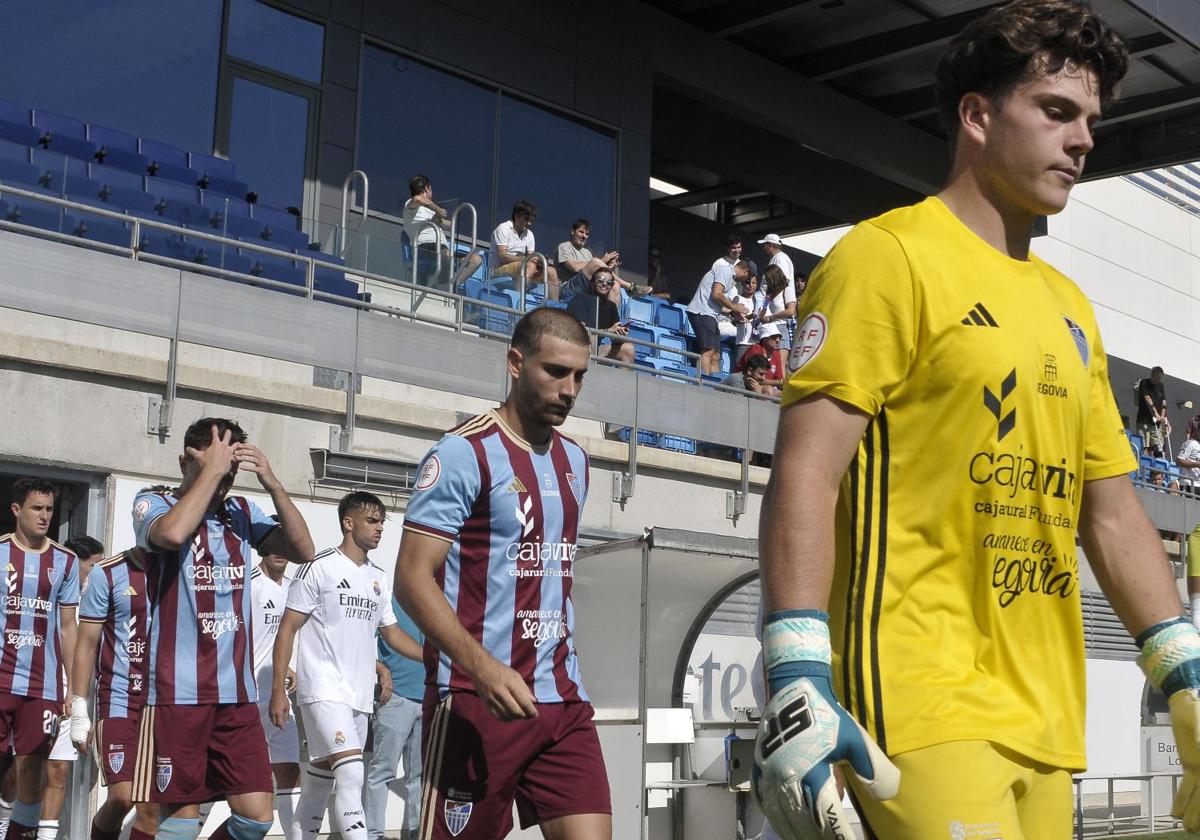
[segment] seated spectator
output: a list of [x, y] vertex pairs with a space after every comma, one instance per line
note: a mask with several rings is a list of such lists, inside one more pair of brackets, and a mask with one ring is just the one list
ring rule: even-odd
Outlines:
[[[522, 200], [513, 205], [510, 220], [497, 226], [492, 235], [493, 251], [492, 275], [498, 277], [518, 277], [525, 255], [536, 252], [536, 241], [531, 228], [537, 214], [536, 206], [531, 202]], [[535, 283], [545, 279], [547, 299], [557, 300], [559, 295], [559, 279], [553, 266], [542, 266], [540, 258], [533, 258], [527, 261], [526, 279]]]
[[672, 296], [668, 279], [663, 268], [660, 249], [651, 243], [649, 250], [648, 265], [648, 282], [651, 288], [651, 295], [670, 302]]
[[[784, 258], [790, 271], [791, 260], [780, 251], [774, 257], [764, 273], [766, 306], [756, 308], [761, 324], [776, 323], [781, 329], [781, 337], [780, 348], [786, 356], [791, 347], [791, 325], [794, 321], [797, 302], [793, 279], [775, 259]], [[770, 248], [769, 244], [763, 248]]]
[[648, 292], [648, 287], [639, 287], [622, 279], [615, 271], [621, 262], [619, 252], [607, 252], [601, 257], [594, 257], [586, 246], [590, 233], [590, 224], [587, 219], [580, 218], [572, 226], [570, 239], [558, 245], [556, 252], [556, 269], [560, 284], [559, 299], [567, 303], [575, 294], [588, 288], [593, 273], [600, 268], [607, 268], [613, 271], [614, 285], [610, 297], [623, 313], [628, 309], [628, 296]]
[[770, 363], [766, 357], [760, 354], [748, 359], [741, 370], [730, 374], [720, 383], [724, 386], [767, 396], [778, 396], [780, 392], [765, 382], [770, 372]]
[[[474, 252], [467, 254], [456, 272], [451, 276], [453, 262], [443, 228], [448, 227], [448, 212], [432, 200], [432, 187], [429, 177], [418, 173], [409, 180], [410, 198], [404, 205], [403, 220], [406, 232], [414, 248], [413, 258], [417, 263], [417, 282], [421, 285], [440, 285], [452, 290], [473, 273], [482, 262], [482, 257]], [[437, 270], [440, 251], [441, 269]]]
[[1150, 483], [1157, 491], [1164, 492], [1178, 493], [1180, 489], [1180, 485], [1179, 481], [1172, 477], [1168, 483], [1164, 473], [1159, 470], [1150, 470]]
[[735, 279], [750, 275], [750, 267], [747, 261], [739, 261], [731, 267], [719, 262], [704, 275], [687, 308], [689, 318], [695, 337], [697, 351], [700, 355], [700, 369], [703, 374], [712, 375], [720, 369], [720, 335], [717, 318], [725, 311], [736, 312], [743, 316], [751, 314], [750, 309], [743, 304], [735, 303], [728, 298], [725, 291], [732, 288]]
[[733, 360], [735, 366], [745, 352], [758, 341], [758, 314], [766, 304], [766, 295], [759, 287], [758, 278], [752, 274], [739, 278], [735, 293], [729, 296], [732, 301], [747, 306], [752, 314], [745, 316], [735, 313], [730, 313], [729, 318], [735, 329], [735, 347]]
[[780, 339], [780, 331], [777, 324], [765, 324], [760, 327], [759, 334], [759, 341], [747, 350], [736, 369], [740, 371], [744, 370], [746, 365], [755, 357], [765, 357], [770, 367], [765, 383], [775, 388], [781, 388], [785, 371], [783, 355], [779, 347]]
[[[592, 274], [589, 288], [574, 295], [567, 305], [567, 311], [591, 329], [604, 330], [623, 335], [628, 334], [628, 326], [619, 322], [618, 306], [609, 297], [616, 280], [609, 268], [600, 268]], [[635, 360], [635, 346], [628, 342], [616, 341], [608, 337], [602, 337], [598, 345], [606, 357], [630, 363]]]
[[1171, 428], [1167, 416], [1165, 391], [1162, 381], [1164, 372], [1162, 367], [1156, 366], [1152, 368], [1150, 376], [1140, 380], [1137, 387], [1137, 396], [1138, 410], [1136, 418], [1136, 427], [1144, 442], [1144, 451], [1157, 457], [1163, 457], [1165, 438], [1170, 434]]
[[1183, 484], [1194, 493], [1200, 490], [1200, 425], [1184, 443], [1176, 457], [1176, 464], [1183, 469]]

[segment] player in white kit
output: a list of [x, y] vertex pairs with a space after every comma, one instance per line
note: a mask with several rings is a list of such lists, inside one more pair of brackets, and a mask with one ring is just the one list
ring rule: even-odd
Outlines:
[[344, 840], [366, 840], [367, 834], [362, 795], [364, 772], [362, 756], [373, 699], [376, 671], [375, 630], [401, 655], [420, 661], [423, 649], [396, 626], [389, 575], [368, 559], [367, 553], [379, 545], [387, 508], [371, 493], [353, 492], [344, 497], [337, 508], [344, 541], [339, 546], [318, 553], [312, 562], [302, 565], [291, 586], [275, 644], [270, 717], [275, 726], [284, 727], [292, 715], [286, 692], [287, 663], [291, 660], [294, 638], [299, 635], [297, 698], [308, 743], [310, 762], [296, 809], [293, 833], [304, 840], [313, 840], [320, 829], [330, 791], [334, 791], [334, 823]]
[[[267, 742], [275, 785], [275, 804], [280, 825], [286, 837], [293, 840], [293, 826], [296, 807], [300, 794], [299, 737], [294, 717], [290, 717], [282, 728], [271, 725], [269, 714], [273, 668], [273, 650], [293, 576], [287, 573], [288, 559], [280, 555], [265, 554], [251, 573], [252, 615], [255, 677], [259, 690], [259, 709]], [[289, 693], [295, 687], [294, 673], [288, 667], [284, 686]]]

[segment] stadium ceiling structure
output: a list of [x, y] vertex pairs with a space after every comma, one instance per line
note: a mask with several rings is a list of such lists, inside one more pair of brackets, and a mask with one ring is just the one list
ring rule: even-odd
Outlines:
[[[793, 233], [857, 221], [938, 190], [947, 164], [945, 136], [937, 116], [931, 82], [937, 56], [964, 25], [999, 4], [985, 0], [647, 0], [647, 23], [654, 35], [654, 111], [651, 174], [687, 190], [655, 202], [680, 209], [715, 203], [717, 220], [748, 233]], [[1089, 157], [1084, 178], [1095, 179], [1200, 159], [1200, 5], [1193, 0], [1093, 0], [1092, 6], [1127, 39], [1133, 57], [1120, 100], [1097, 128], [1097, 148]]]

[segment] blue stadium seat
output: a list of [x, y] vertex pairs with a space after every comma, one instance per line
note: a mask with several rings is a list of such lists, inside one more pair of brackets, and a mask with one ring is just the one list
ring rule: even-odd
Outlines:
[[68, 175], [63, 186], [64, 193], [69, 199], [88, 204], [102, 204], [103, 185], [97, 181], [88, 178], [75, 175]]
[[672, 347], [677, 347], [679, 352], [674, 352], [663, 350], [659, 350], [659, 357], [665, 361], [684, 366], [686, 358], [683, 353], [687, 348], [686, 340], [682, 336], [664, 331], [659, 334], [657, 343]]
[[232, 249], [224, 249], [211, 265], [229, 271], [245, 274], [252, 274], [254, 269], [254, 261], [247, 256], [236, 252]]
[[275, 230], [298, 230], [299, 220], [297, 216], [280, 209], [266, 205], [255, 203], [250, 206], [251, 216], [262, 223], [264, 227], [269, 227]]
[[112, 205], [114, 209], [121, 209], [127, 212], [147, 216], [153, 215], [156, 202], [154, 197], [144, 192], [131, 190], [104, 184], [100, 194], [101, 199], [106, 203]]
[[234, 238], [244, 238], [248, 240], [261, 240], [263, 229], [262, 224], [244, 216], [231, 212], [227, 214], [219, 212], [211, 217], [212, 227], [224, 235]]
[[88, 166], [88, 176], [110, 187], [123, 189], [129, 191], [145, 192], [145, 175], [136, 173], [122, 169], [93, 163]]
[[177, 204], [192, 205], [201, 203], [201, 191], [194, 186], [188, 186], [175, 181], [167, 180], [151, 177], [147, 177], [145, 187], [147, 192], [160, 198], [169, 205]]
[[26, 163], [29, 163], [29, 147], [21, 144], [0, 139], [0, 159]]
[[304, 266], [298, 266], [294, 261], [277, 258], [265, 254], [251, 253], [251, 258], [255, 263], [252, 273], [258, 276], [300, 287], [306, 287], [306, 272]]
[[733, 351], [726, 346], [722, 345], [720, 349], [720, 370], [722, 374], [727, 376], [732, 371], [733, 363]]
[[9, 159], [5, 157], [0, 157], [0, 183], [24, 188], [39, 187], [39, 170], [31, 164]]
[[141, 176], [146, 176], [151, 160], [139, 151], [139, 140], [134, 135], [104, 126], [89, 124], [87, 138], [97, 146], [96, 159], [101, 165], [118, 169]]
[[33, 113], [33, 124], [42, 133], [38, 141], [45, 149], [87, 161], [93, 160], [98, 147], [87, 138], [86, 126], [82, 121], [63, 115], [35, 109]]
[[188, 204], [172, 203], [160, 199], [155, 205], [155, 209], [165, 219], [185, 226], [210, 229], [213, 216], [211, 209], [197, 203]]
[[307, 235], [301, 231], [293, 229], [277, 229], [268, 227], [262, 229], [262, 238], [274, 247], [303, 251], [308, 249], [310, 241]]
[[655, 325], [655, 306], [651, 299], [634, 297], [630, 296], [628, 300], [628, 319], [638, 324]]
[[[246, 218], [251, 218], [250, 204], [241, 199], [206, 190], [199, 190], [199, 202], [219, 213]], [[264, 226], [260, 221], [259, 228]]]
[[697, 442], [693, 439], [687, 438], [674, 435], [660, 434], [658, 446], [661, 448], [686, 454], [696, 454], [697, 448]]
[[655, 325], [686, 336], [689, 326], [685, 308], [679, 305], [663, 303], [655, 308]]
[[[628, 335], [631, 338], [646, 342], [657, 343], [658, 335], [655, 329], [651, 327], [634, 324], [629, 327]], [[653, 348], [639, 344], [635, 344], [635, 355], [638, 360], [649, 357], [657, 357], [657, 351]]]
[[326, 268], [316, 267], [314, 275], [314, 288], [318, 291], [351, 299], [357, 299], [359, 294], [359, 287], [357, 283], [346, 278], [344, 273]]
[[8, 208], [5, 217], [8, 221], [52, 231], [63, 231], [63, 214], [60, 208], [36, 201], [10, 196]]
[[56, 151], [51, 151], [33, 146], [30, 150], [30, 161], [39, 169], [43, 185], [61, 193], [63, 186], [63, 178], [68, 175], [88, 178], [88, 163], [84, 160], [64, 155]]
[[139, 250], [160, 256], [182, 259], [183, 243], [181, 235], [155, 229], [142, 229], [139, 244]]
[[199, 180], [199, 174], [188, 165], [188, 153], [182, 149], [159, 141], [142, 138], [139, 144], [139, 152], [151, 160], [147, 171], [158, 178], [196, 186]]
[[199, 185], [204, 189], [228, 195], [244, 198], [249, 191], [248, 184], [237, 180], [234, 165], [231, 161], [213, 156], [192, 152], [189, 157], [190, 167], [199, 173]]
[[[486, 307], [479, 307], [477, 323], [479, 327], [485, 330], [501, 333], [510, 334], [515, 326], [516, 318], [514, 314], [497, 309]], [[514, 300], [503, 290], [493, 290], [485, 287], [481, 289], [478, 298], [481, 302], [504, 307], [512, 307]]]
[[36, 145], [40, 136], [38, 130], [32, 124], [30, 109], [20, 105], [4, 100], [0, 100], [0, 139], [7, 140], [27, 147]]
[[131, 243], [130, 224], [99, 217], [91, 217], [69, 213], [65, 216], [64, 225], [64, 230], [76, 236], [117, 246], [129, 248]]

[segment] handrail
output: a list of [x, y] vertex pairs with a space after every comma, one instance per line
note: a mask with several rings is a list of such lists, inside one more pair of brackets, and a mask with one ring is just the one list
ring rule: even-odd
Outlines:
[[[1144, 773], [1101, 776], [1073, 776], [1075, 807], [1075, 840], [1083, 840], [1086, 826], [1107, 826], [1109, 835], [1114, 834], [1118, 822], [1132, 823], [1145, 819], [1149, 822], [1149, 833], [1156, 833], [1159, 815], [1155, 814], [1155, 781], [1171, 780], [1171, 799], [1176, 793], [1183, 773], [1157, 771]], [[1114, 781], [1132, 781], [1148, 785], [1148, 805], [1150, 814], [1140, 814], [1125, 816], [1116, 816]], [[1084, 817], [1082, 788], [1085, 782], [1107, 782], [1107, 817]], [[1162, 819], [1170, 819], [1173, 825], [1180, 825], [1179, 821], [1168, 814], [1163, 814]]]
[[457, 248], [457, 223], [459, 213], [468, 208], [471, 215], [471, 230], [470, 241], [471, 249], [468, 253], [473, 253], [477, 245], [478, 221], [478, 214], [474, 205], [468, 202], [463, 202], [456, 206], [450, 215], [450, 229], [451, 269], [452, 275], [454, 270], [454, 259]]
[[539, 251], [528, 251], [523, 254], [520, 262], [519, 275], [519, 286], [521, 306], [521, 312], [525, 311], [527, 302], [526, 297], [527, 292], [526, 283], [527, 280], [526, 275], [527, 267], [530, 260], [536, 257], [541, 259], [543, 267], [543, 282], [546, 286], [547, 298], [548, 300], [549, 290], [548, 279], [549, 265], [545, 255]]
[[350, 172], [344, 180], [342, 191], [341, 222], [340, 226], [341, 236], [341, 245], [338, 256], [344, 259], [348, 249], [347, 232], [349, 209], [349, 187], [356, 178], [361, 178], [363, 187], [362, 202], [362, 216], [366, 222], [369, 204], [369, 180], [367, 174], [362, 170], [357, 169]]
[[433, 229], [435, 233], [434, 243], [435, 247], [435, 275], [441, 271], [442, 260], [441, 256], [440, 237], [442, 233], [440, 225], [431, 220], [423, 220], [417, 224], [416, 237], [410, 236], [412, 250], [412, 265], [411, 270], [412, 282], [414, 286], [419, 285], [417, 281], [417, 273], [418, 255], [420, 251], [417, 241], [424, 229], [429, 228]]

